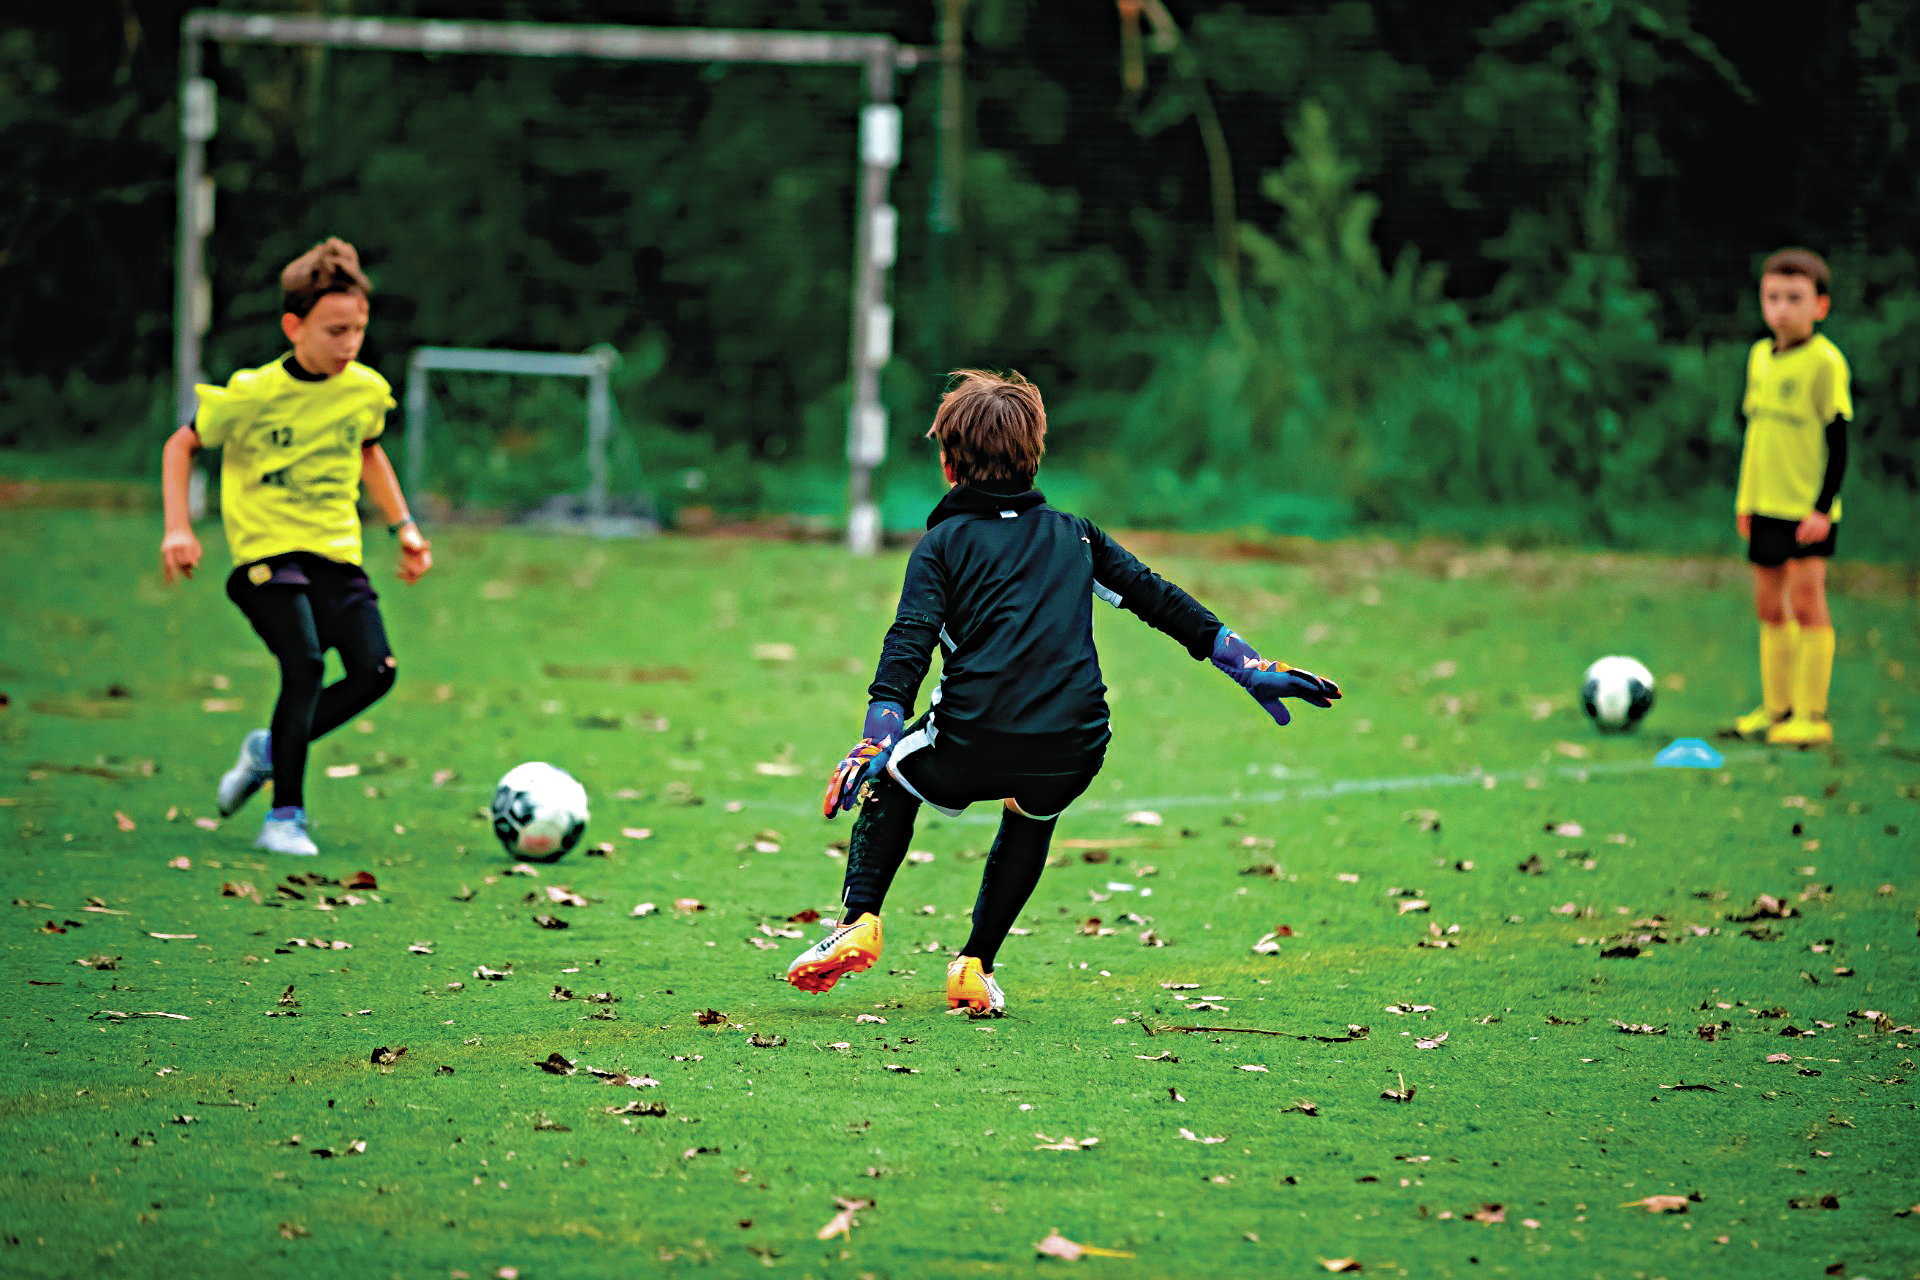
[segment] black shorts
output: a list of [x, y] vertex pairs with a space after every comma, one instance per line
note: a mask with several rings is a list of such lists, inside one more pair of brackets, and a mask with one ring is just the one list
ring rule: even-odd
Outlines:
[[324, 638], [344, 615], [377, 605], [378, 596], [362, 567], [305, 552], [291, 552], [236, 567], [227, 580], [226, 589], [230, 599], [251, 621], [260, 602], [275, 593], [261, 594], [268, 587], [293, 587], [306, 595], [318, 630]]
[[891, 755], [887, 768], [893, 777], [918, 798], [949, 817], [957, 817], [971, 802], [1013, 800], [1025, 816], [1043, 820], [1056, 817], [1089, 788], [1103, 763], [1103, 755], [1089, 757], [1079, 752], [1063, 753], [1057, 772], [1011, 767], [991, 753], [963, 748], [942, 740], [924, 716], [911, 726]]
[[1795, 536], [1799, 521], [1753, 514], [1750, 518], [1750, 533], [1747, 556], [1750, 562], [1761, 567], [1779, 567], [1789, 560], [1814, 557], [1831, 558], [1835, 552], [1838, 523], [1831, 524], [1827, 536], [1816, 544], [1799, 544]]

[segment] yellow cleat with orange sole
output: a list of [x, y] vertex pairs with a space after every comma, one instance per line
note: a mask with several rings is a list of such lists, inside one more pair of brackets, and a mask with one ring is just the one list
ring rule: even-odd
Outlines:
[[1829, 745], [1835, 740], [1831, 722], [1823, 718], [1816, 719], [1793, 716], [1774, 725], [1767, 731], [1766, 740], [1769, 744], [1804, 748]]
[[985, 971], [980, 960], [974, 957], [960, 956], [948, 964], [947, 999], [950, 1010], [966, 1009], [972, 1017], [1000, 1017], [1005, 1011], [1004, 994], [992, 975]]
[[879, 917], [872, 913], [864, 913], [851, 923], [837, 929], [796, 958], [790, 965], [786, 977], [791, 984], [804, 991], [817, 994], [830, 990], [841, 977], [868, 969], [879, 959], [882, 949], [882, 929]]

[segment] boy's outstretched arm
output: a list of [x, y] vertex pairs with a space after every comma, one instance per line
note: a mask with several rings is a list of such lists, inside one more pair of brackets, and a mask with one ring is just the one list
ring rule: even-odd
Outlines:
[[861, 788], [884, 768], [893, 747], [897, 744], [929, 668], [945, 613], [945, 582], [936, 565], [916, 550], [908, 565], [896, 617], [884, 640], [859, 743], [842, 760], [831, 777], [823, 802], [823, 815], [829, 818], [856, 805]]
[[1281, 698], [1298, 698], [1325, 708], [1342, 695], [1337, 683], [1277, 661], [1263, 659], [1250, 645], [1180, 587], [1160, 577], [1090, 522], [1083, 522], [1092, 554], [1095, 592], [1115, 607], [1123, 607], [1181, 643], [1196, 660], [1208, 660], [1242, 686], [1282, 726], [1291, 718]]

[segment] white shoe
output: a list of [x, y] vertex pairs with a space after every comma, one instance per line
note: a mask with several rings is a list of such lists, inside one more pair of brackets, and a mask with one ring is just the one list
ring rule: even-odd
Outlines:
[[269, 731], [264, 729], [257, 729], [246, 735], [235, 763], [221, 778], [218, 789], [218, 804], [221, 817], [231, 816], [272, 777], [272, 766], [269, 754]]
[[308, 833], [306, 815], [301, 811], [296, 817], [285, 819], [267, 818], [255, 843], [255, 847], [274, 853], [296, 856], [315, 856], [320, 852]]

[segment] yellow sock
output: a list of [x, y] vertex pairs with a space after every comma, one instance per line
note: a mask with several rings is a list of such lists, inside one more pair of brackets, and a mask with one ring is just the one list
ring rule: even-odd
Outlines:
[[1832, 668], [1835, 651], [1835, 632], [1831, 626], [1801, 628], [1798, 649], [1798, 666], [1794, 683], [1793, 708], [1796, 716], [1803, 719], [1822, 720], [1827, 718]]
[[1795, 683], [1799, 675], [1800, 629], [1796, 621], [1790, 619], [1779, 624], [1761, 623], [1760, 658], [1764, 709], [1776, 718], [1785, 715], [1794, 705]]

